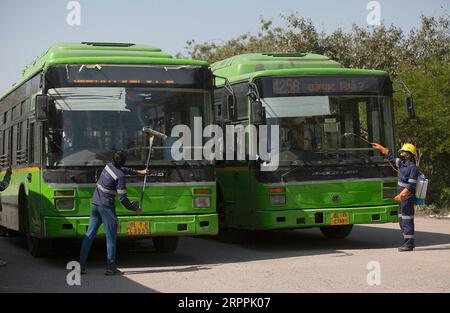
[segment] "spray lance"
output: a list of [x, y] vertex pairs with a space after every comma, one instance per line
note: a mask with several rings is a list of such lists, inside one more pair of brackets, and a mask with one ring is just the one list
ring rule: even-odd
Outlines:
[[[361, 136], [353, 133], [344, 133], [344, 137], [354, 136], [358, 138], [359, 138], [367, 143], [372, 146], [376, 145], [375, 144], [375, 143], [370, 142], [365, 139]], [[390, 162], [388, 164], [390, 165], [392, 169], [398, 173], [399, 172], [395, 167], [394, 168]]]
[[370, 145], [372, 146], [375, 144], [373, 143], [368, 141], [361, 136], [353, 133], [344, 133], [345, 134], [342, 136], [346, 137], [353, 136], [357, 137], [366, 142]]
[[[148, 127], [143, 127], [141, 132], [148, 134], [149, 136], [149, 150], [146, 165], [146, 171], [148, 171], [151, 156], [153, 141], [155, 137], [160, 138], [164, 141], [167, 137], [168, 136], [164, 134], [154, 130], [152, 128]], [[143, 200], [146, 186], [147, 176], [148, 175], [145, 175], [142, 189], [140, 199], [140, 205], [142, 209]]]
[[[416, 204], [419, 205], [424, 205], [426, 197], [429, 180], [427, 179], [423, 173], [419, 172], [420, 173], [416, 184]], [[369, 144], [373, 146], [376, 143], [372, 143], [368, 141], [362, 137], [353, 133], [344, 133], [343, 137], [355, 136], [361, 139]], [[417, 167], [419, 167], [421, 156], [421, 154], [419, 150], [417, 153]], [[394, 167], [389, 161], [388, 163], [392, 169], [398, 173], [399, 173], [399, 170]]]

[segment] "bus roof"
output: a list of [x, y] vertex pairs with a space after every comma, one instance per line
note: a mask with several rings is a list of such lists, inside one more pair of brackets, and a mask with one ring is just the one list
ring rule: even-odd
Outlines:
[[37, 73], [42, 70], [46, 69], [50, 66], [56, 64], [78, 64], [101, 63], [109, 63], [126, 64], [130, 63], [137, 64], [163, 64], [208, 66], [207, 62], [193, 60], [179, 59], [174, 59], [173, 56], [154, 46], [126, 43], [87, 42], [80, 43], [59, 43], [52, 46], [44, 53], [38, 57], [22, 71], [22, 76], [19, 81], [12, 85], [10, 89], [0, 96], [1, 99]]
[[[231, 83], [245, 81], [251, 81], [258, 77], [290, 75], [297, 75], [320, 74], [325, 75], [329, 74], [380, 75], [387, 75], [387, 72], [376, 70], [354, 69], [344, 68], [341, 64], [325, 56], [317, 54], [299, 53], [253, 53], [251, 54], [242, 54], [214, 63], [211, 67], [215, 75], [227, 78]], [[219, 78], [215, 80], [219, 86], [224, 84], [224, 80]]]

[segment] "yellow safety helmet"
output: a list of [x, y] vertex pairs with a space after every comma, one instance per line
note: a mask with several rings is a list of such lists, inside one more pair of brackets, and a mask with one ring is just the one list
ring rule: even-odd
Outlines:
[[416, 155], [416, 147], [413, 145], [409, 143], [405, 143], [399, 151], [399, 152], [404, 151], [412, 153], [415, 157]]

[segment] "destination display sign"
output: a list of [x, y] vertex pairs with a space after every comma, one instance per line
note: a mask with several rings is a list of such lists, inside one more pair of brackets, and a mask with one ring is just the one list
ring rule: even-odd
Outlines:
[[128, 65], [78, 64], [76, 65], [54, 66], [49, 69], [46, 75], [47, 83], [52, 87], [87, 87], [100, 86], [104, 87], [119, 86], [151, 86], [167, 87], [169, 88], [178, 87], [207, 89], [211, 87], [211, 77], [207, 67], [189, 66], [162, 66]]
[[289, 77], [268, 77], [260, 79], [260, 86], [262, 83], [262, 90], [265, 98], [272, 97], [303, 95], [319, 95], [342, 94], [377, 94], [385, 92], [388, 86], [385, 86], [385, 81], [388, 77], [380, 76], [367, 77], [351, 76], [293, 76]]

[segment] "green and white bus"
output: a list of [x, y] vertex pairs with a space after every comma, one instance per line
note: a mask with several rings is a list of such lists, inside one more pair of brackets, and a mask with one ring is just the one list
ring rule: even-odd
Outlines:
[[[149, 147], [148, 136], [141, 131], [144, 126], [169, 135], [173, 126], [178, 124], [191, 125], [195, 117], [201, 117], [206, 125], [213, 119], [212, 106], [213, 78], [207, 62], [177, 59], [155, 47], [135, 44], [83, 42], [54, 45], [24, 70], [22, 78], [0, 98], [0, 159], [3, 175], [7, 167], [11, 165], [13, 173], [10, 185], [1, 195], [0, 224], [3, 232], [9, 229], [27, 235], [30, 252], [35, 256], [45, 255], [51, 238], [73, 238], [83, 236], [88, 226], [92, 195], [96, 185], [96, 178], [106, 163], [110, 161], [113, 151], [124, 150], [128, 152], [127, 166], [138, 169], [145, 168]], [[215, 171], [213, 162], [203, 160], [176, 162], [171, 157], [169, 145], [161, 139], [154, 139], [150, 167], [142, 208], [144, 212], [139, 217], [128, 211], [118, 201], [116, 205], [119, 222], [118, 236], [152, 237], [156, 250], [170, 253], [176, 249], [179, 235], [216, 235], [218, 230]], [[127, 177], [128, 198], [139, 201], [143, 183], [142, 177]], [[99, 233], [104, 235], [103, 226]]]
[[[229, 240], [242, 240], [242, 234], [249, 230], [291, 229], [319, 227], [325, 236], [331, 238], [344, 238], [350, 233], [354, 224], [398, 222], [398, 207], [394, 200], [396, 185], [396, 174], [383, 158], [368, 142], [378, 142], [390, 148], [394, 147], [392, 83], [386, 71], [349, 69], [322, 55], [297, 53], [256, 53], [236, 56], [214, 63], [212, 69], [216, 79], [216, 85], [214, 105], [216, 123], [224, 125], [279, 125], [279, 167], [273, 171], [261, 171], [262, 160], [249, 160], [249, 149], [245, 160], [223, 161], [217, 162], [219, 231]], [[249, 127], [246, 132], [248, 138], [255, 137], [254, 128]]]

